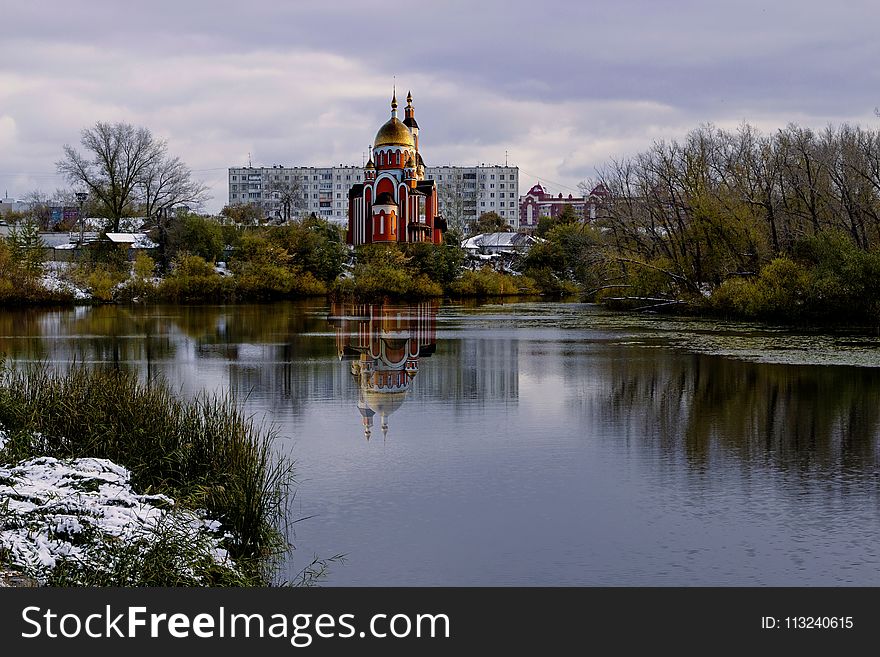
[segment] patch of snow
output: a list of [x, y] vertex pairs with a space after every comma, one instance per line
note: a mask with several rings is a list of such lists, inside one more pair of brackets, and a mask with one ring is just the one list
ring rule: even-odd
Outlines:
[[[86, 458], [62, 461], [48, 456], [24, 461], [13, 466], [0, 467], [0, 506], [5, 507], [0, 522], [0, 546], [13, 564], [41, 583], [45, 583], [53, 568], [62, 560], [72, 560], [87, 567], [101, 568], [106, 565], [106, 545], [108, 541], [122, 541], [129, 545], [143, 545], [145, 551], [161, 530], [171, 530], [182, 536], [196, 537], [206, 554], [218, 564], [234, 568], [234, 564], [221, 544], [226, 535], [220, 535], [220, 522], [204, 518], [204, 514], [176, 508], [173, 500], [163, 495], [136, 495], [130, 485], [130, 471], [106, 459]], [[192, 576], [194, 571], [185, 564], [180, 567]]]
[[133, 246], [133, 248], [138, 249], [157, 249], [159, 245], [144, 234], [140, 233], [137, 236]]
[[72, 263], [64, 261], [59, 261], [49, 260], [44, 263], [45, 271], [51, 271], [64, 272], [72, 268]]
[[92, 298], [90, 293], [74, 285], [68, 281], [63, 279], [59, 274], [60, 270], [54, 268], [45, 271], [41, 279], [41, 284], [48, 290], [54, 292], [62, 292], [72, 294], [73, 298], [77, 300], [87, 300]]

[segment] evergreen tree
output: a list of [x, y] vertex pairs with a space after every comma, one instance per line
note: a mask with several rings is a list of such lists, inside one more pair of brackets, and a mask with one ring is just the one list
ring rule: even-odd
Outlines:
[[39, 278], [43, 273], [45, 265], [45, 257], [44, 253], [46, 245], [39, 232], [39, 227], [35, 221], [31, 220], [12, 228], [9, 232], [7, 239], [13, 263], [17, 263], [17, 267], [27, 281], [31, 282]]

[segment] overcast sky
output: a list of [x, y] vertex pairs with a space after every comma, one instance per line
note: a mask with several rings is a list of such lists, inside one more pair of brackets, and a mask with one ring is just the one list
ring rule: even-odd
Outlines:
[[125, 2], [94, 0], [0, 2], [0, 193], [19, 198], [35, 188], [50, 191], [65, 184], [54, 172], [64, 143], [77, 144], [81, 129], [98, 121], [123, 121], [150, 128], [213, 189], [207, 210], [218, 211], [228, 199], [226, 168], [241, 165], [312, 165], [359, 164], [378, 127], [387, 119], [394, 76], [401, 101], [411, 88], [421, 129], [420, 146], [426, 164], [503, 164], [505, 159], [520, 167], [520, 193], [539, 179], [555, 192], [571, 192], [609, 159], [644, 151], [655, 139], [676, 139], [705, 121], [732, 128], [746, 120], [768, 132], [793, 122], [818, 128], [846, 121], [877, 127], [874, 109], [880, 102], [880, 3], [873, 1], [739, 0], [735, 2], [619, 0], [613, 2], [437, 0], [418, 2], [243, 0]]

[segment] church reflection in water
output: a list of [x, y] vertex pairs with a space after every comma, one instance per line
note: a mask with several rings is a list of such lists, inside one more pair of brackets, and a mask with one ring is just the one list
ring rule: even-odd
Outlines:
[[329, 321], [336, 329], [337, 350], [341, 360], [350, 361], [350, 371], [358, 387], [358, 409], [362, 417], [365, 437], [369, 440], [376, 418], [384, 435], [388, 435], [388, 417], [403, 404], [419, 369], [419, 359], [433, 355], [436, 348], [436, 317], [438, 304], [430, 301], [411, 305], [372, 304], [344, 302], [332, 304]]

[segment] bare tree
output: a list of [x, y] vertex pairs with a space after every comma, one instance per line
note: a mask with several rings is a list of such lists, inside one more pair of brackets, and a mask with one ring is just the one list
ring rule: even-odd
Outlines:
[[273, 200], [278, 200], [281, 206], [284, 221], [290, 221], [292, 217], [305, 211], [306, 207], [306, 202], [301, 183], [295, 176], [291, 176], [292, 180], [271, 180], [267, 186], [267, 190]]
[[112, 229], [118, 231], [121, 217], [131, 216], [139, 199], [139, 191], [147, 174], [163, 160], [174, 162], [167, 159], [165, 140], [156, 140], [147, 128], [133, 126], [126, 123], [111, 123], [97, 122], [94, 127], [84, 129], [81, 134], [82, 154], [70, 145], [64, 145], [64, 158], [56, 163], [58, 172], [66, 177], [71, 184], [85, 187], [91, 196], [99, 201]]
[[475, 206], [476, 190], [468, 188], [468, 184], [463, 180], [461, 173], [456, 173], [448, 179], [438, 184], [438, 192], [439, 210], [447, 221], [450, 228], [455, 228], [464, 233], [468, 230], [468, 217], [476, 215]]
[[35, 222], [40, 230], [48, 230], [51, 222], [51, 200], [50, 195], [39, 189], [35, 189], [26, 194], [23, 199], [29, 206], [27, 213], [31, 221]]
[[191, 170], [177, 157], [173, 157], [163, 154], [145, 169], [139, 180], [138, 189], [140, 193], [144, 213], [149, 217], [155, 217], [162, 209], [181, 204], [199, 207], [209, 198], [207, 185], [193, 179]]

